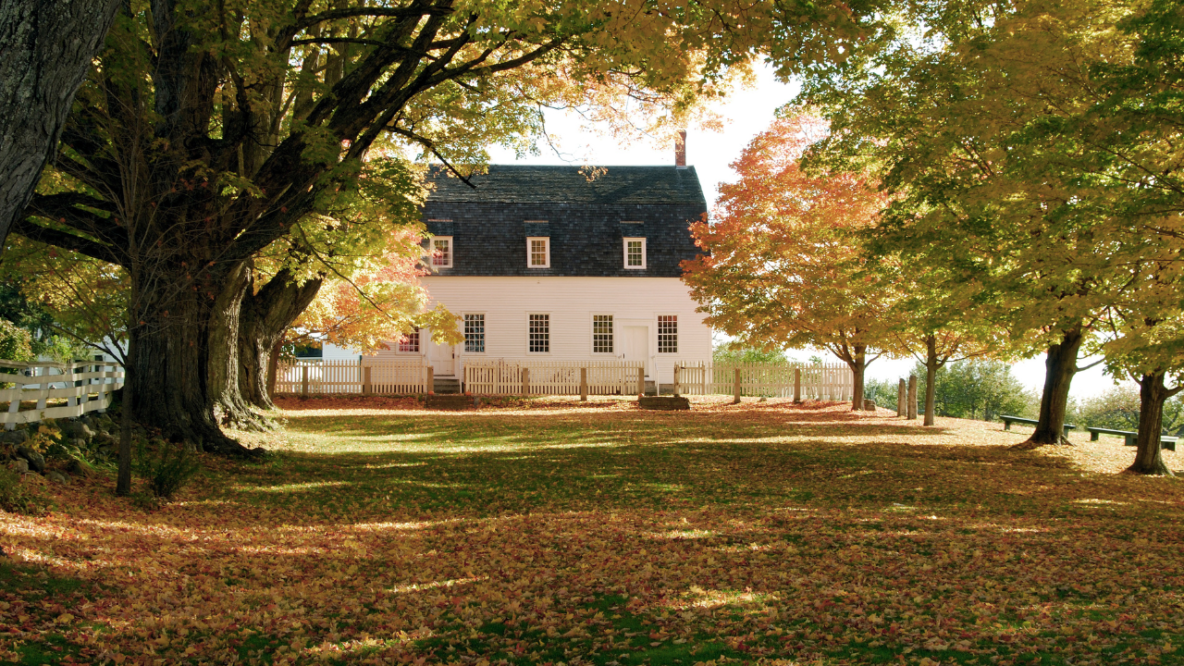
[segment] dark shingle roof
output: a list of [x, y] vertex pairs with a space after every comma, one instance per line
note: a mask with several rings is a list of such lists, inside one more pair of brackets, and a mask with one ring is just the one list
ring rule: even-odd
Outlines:
[[[434, 167], [432, 176], [437, 185], [425, 204], [423, 214], [427, 229], [432, 235], [453, 237], [453, 267], [434, 270], [439, 275], [678, 277], [682, 274], [681, 262], [699, 254], [687, 227], [707, 214], [705, 201], [694, 169], [670, 167], [610, 167], [590, 183], [578, 167], [491, 165], [488, 174], [473, 177], [474, 188]], [[526, 237], [550, 237], [551, 267], [544, 269], [526, 267]], [[623, 267], [623, 238], [646, 238], [646, 269], [638, 270]]]
[[442, 202], [474, 202], [634, 204], [695, 204], [706, 208], [705, 200], [694, 167], [679, 168], [672, 166], [610, 166], [590, 180], [579, 166], [489, 165], [487, 174], [477, 174], [469, 179], [475, 187], [471, 187], [445, 170], [432, 168], [432, 179], [436, 188], [429, 198]]

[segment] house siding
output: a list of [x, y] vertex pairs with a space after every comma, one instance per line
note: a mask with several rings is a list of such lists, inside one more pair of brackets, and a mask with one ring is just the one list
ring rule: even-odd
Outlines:
[[[647, 377], [660, 384], [672, 384], [674, 363], [708, 361], [711, 357], [711, 331], [679, 278], [603, 277], [428, 276], [422, 279], [434, 305], [442, 304], [459, 318], [466, 314], [485, 314], [486, 353], [465, 353], [463, 343], [456, 345], [456, 376], [463, 376], [463, 363], [469, 359], [498, 360], [547, 360], [564, 361], [621, 359], [625, 343], [623, 326], [638, 326], [647, 328], [648, 343]], [[611, 314], [614, 318], [614, 354], [597, 354], [592, 351], [592, 317], [596, 314]], [[528, 314], [550, 314], [550, 353], [528, 353]], [[657, 319], [659, 315], [678, 315], [678, 353], [664, 354], [657, 353]], [[406, 357], [392, 350], [377, 353], [378, 358]], [[428, 336], [423, 335], [421, 354], [430, 355]]]

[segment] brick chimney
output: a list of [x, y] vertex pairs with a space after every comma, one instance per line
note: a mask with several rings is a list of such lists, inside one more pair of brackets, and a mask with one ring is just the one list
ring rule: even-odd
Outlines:
[[675, 153], [676, 167], [681, 168], [686, 168], [686, 140], [687, 132], [684, 130], [680, 130], [676, 139]]

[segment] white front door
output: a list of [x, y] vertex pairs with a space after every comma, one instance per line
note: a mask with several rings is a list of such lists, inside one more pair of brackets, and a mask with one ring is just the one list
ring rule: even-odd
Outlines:
[[648, 347], [649, 335], [649, 328], [644, 326], [624, 326], [622, 330], [624, 359], [628, 361], [638, 361], [644, 363], [646, 376], [650, 374]]
[[434, 376], [439, 376], [450, 377], [455, 376], [455, 345], [443, 345], [432, 342], [429, 337], [428, 346], [428, 363], [433, 369]]

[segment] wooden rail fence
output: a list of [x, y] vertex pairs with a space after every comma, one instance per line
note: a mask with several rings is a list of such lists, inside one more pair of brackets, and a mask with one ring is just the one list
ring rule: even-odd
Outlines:
[[852, 371], [844, 364], [776, 364], [740, 363], [684, 363], [675, 366], [676, 392], [683, 395], [721, 395], [784, 397], [837, 401], [851, 400], [854, 392], [854, 380]]
[[373, 394], [415, 394], [428, 392], [430, 369], [421, 358], [395, 361], [373, 361], [364, 359], [360, 361], [281, 361], [277, 369], [275, 392], [279, 394], [329, 394], [334, 393]]
[[78, 417], [91, 412], [104, 412], [110, 405], [113, 391], [123, 387], [123, 368], [111, 362], [95, 361], [69, 363], [37, 362], [25, 363], [0, 360], [0, 403], [8, 401], [7, 411], [0, 414], [5, 430], [14, 430], [17, 424], [34, 423], [47, 419]]
[[466, 363], [464, 370], [464, 389], [474, 394], [489, 395], [635, 395], [644, 391], [644, 367], [642, 362], [620, 361], [581, 362], [577, 361], [483, 361]]

